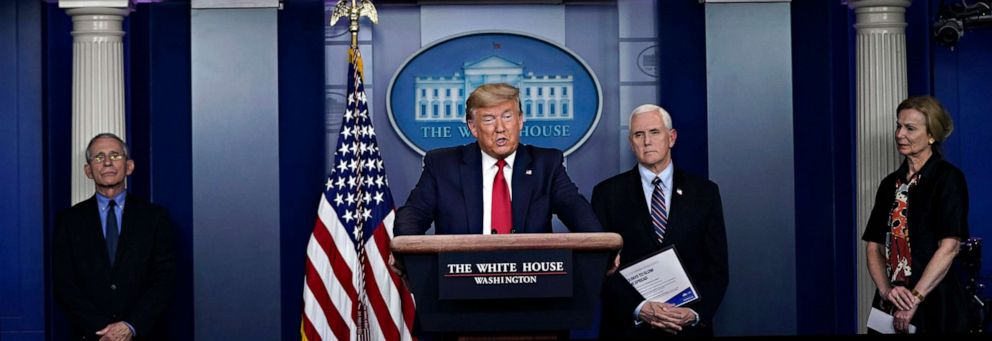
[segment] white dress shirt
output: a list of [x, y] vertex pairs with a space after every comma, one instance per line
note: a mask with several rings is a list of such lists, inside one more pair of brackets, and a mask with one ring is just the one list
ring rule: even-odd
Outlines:
[[[494, 181], [498, 170], [496, 165], [498, 160], [481, 150], [482, 158], [483, 210], [483, 219], [482, 234], [487, 235], [492, 233], [492, 197]], [[512, 167], [515, 157], [515, 151], [505, 158], [506, 163], [503, 171], [503, 175], [509, 190], [510, 198], [512, 204], [512, 173], [513, 175]]]
[[[661, 178], [661, 184], [665, 205], [666, 211], [670, 213], [672, 195], [673, 173], [673, 162], [669, 162], [665, 169], [660, 173], [656, 174], [652, 171], [639, 163], [638, 168], [647, 207], [650, 215], [651, 199], [654, 189], [653, 181], [655, 177]], [[639, 314], [644, 305], [648, 301], [643, 301], [635, 308], [634, 315], [635, 325], [642, 323], [639, 318]], [[699, 314], [690, 308], [689, 310], [695, 315], [695, 319], [691, 325], [696, 325], [699, 320]]]
[[647, 207], [650, 215], [651, 199], [654, 189], [652, 182], [655, 177], [659, 177], [661, 180], [661, 184], [664, 200], [666, 212], [670, 212], [673, 176], [673, 162], [669, 162], [668, 166], [658, 174], [656, 174], [644, 166], [639, 163], [638, 167], [641, 181]]

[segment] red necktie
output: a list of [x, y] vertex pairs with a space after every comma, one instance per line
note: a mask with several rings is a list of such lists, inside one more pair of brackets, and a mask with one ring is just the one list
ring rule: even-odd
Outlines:
[[498, 170], [494, 180], [492, 194], [491, 227], [494, 234], [506, 234], [511, 232], [512, 226], [512, 222], [511, 203], [509, 190], [506, 181], [504, 177], [503, 168], [506, 164], [505, 160], [500, 159], [497, 163]]

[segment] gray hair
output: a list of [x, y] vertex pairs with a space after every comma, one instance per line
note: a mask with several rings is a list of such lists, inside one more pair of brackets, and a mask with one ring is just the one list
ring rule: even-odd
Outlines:
[[85, 153], [85, 159], [88, 164], [92, 161], [93, 154], [92, 156], [90, 150], [95, 141], [101, 138], [111, 138], [117, 141], [122, 147], [123, 151], [123, 155], [125, 159], [129, 159], [129, 149], [127, 144], [118, 136], [112, 133], [105, 132], [97, 135], [90, 140], [87, 146]]
[[661, 116], [664, 122], [665, 126], [669, 129], [673, 129], [673, 125], [671, 116], [666, 110], [659, 106], [652, 104], [644, 104], [637, 107], [632, 111], [628, 120], [628, 128], [634, 116], [642, 114], [654, 112], [658, 112]]

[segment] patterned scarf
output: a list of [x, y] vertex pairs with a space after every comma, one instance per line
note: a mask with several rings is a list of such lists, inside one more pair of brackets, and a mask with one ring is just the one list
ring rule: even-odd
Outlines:
[[889, 238], [887, 240], [886, 251], [888, 257], [887, 270], [890, 276], [890, 283], [907, 283], [908, 278], [912, 275], [909, 230], [907, 222], [908, 202], [909, 189], [917, 184], [919, 177], [918, 173], [910, 179], [909, 183], [903, 183], [902, 179], [898, 179], [895, 186], [896, 188], [895, 199], [890, 215], [888, 224], [890, 228]]

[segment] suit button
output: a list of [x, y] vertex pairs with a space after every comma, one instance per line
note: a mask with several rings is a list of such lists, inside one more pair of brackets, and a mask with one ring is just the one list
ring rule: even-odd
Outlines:
[[116, 290], [117, 288], [118, 287], [114, 284], [111, 284], [110, 288], [112, 289], [110, 290]]

